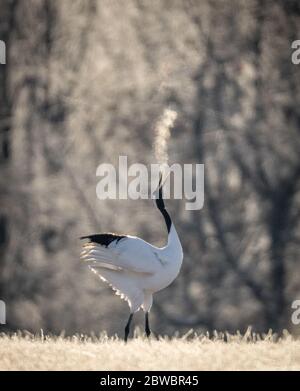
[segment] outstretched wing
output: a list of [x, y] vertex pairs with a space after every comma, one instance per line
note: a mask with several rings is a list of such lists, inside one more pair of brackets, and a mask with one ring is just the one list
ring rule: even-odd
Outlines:
[[151, 275], [158, 271], [160, 265], [153, 251], [152, 246], [139, 238], [126, 236], [121, 239], [112, 241], [106, 246], [93, 241], [84, 245], [81, 255], [81, 259], [94, 269], [100, 268], [104, 268], [116, 271], [123, 271], [139, 273]]

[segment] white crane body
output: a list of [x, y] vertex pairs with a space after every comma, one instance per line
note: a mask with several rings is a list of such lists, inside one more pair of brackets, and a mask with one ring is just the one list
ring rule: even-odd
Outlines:
[[152, 306], [153, 294], [165, 288], [172, 283], [179, 273], [182, 264], [183, 256], [183, 250], [176, 230], [164, 206], [162, 195], [162, 187], [160, 178], [159, 193], [159, 197], [156, 201], [158, 208], [164, 216], [168, 230], [168, 241], [166, 246], [161, 248], [154, 246], [140, 238], [128, 235], [100, 234], [91, 235], [84, 237], [90, 239], [90, 242], [83, 245], [83, 249], [81, 254], [81, 258], [89, 267], [94, 272], [99, 275], [101, 279], [107, 282], [115, 292], [128, 302], [131, 313], [127, 326], [128, 333], [125, 328], [125, 340], [127, 340], [132, 315], [141, 308], [146, 312], [146, 332], [148, 336], [150, 333], [148, 322], [148, 314]]

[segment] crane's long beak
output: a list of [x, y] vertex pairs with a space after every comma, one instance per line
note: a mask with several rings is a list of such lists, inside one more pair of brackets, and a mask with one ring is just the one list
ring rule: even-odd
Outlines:
[[[162, 182], [162, 178], [163, 176], [161, 171], [160, 170], [159, 177], [159, 182], [157, 187], [153, 193], [152, 192], [152, 197], [153, 199], [157, 199], [160, 198], [161, 195], [160, 195], [163, 184]], [[165, 183], [165, 180], [164, 181]]]

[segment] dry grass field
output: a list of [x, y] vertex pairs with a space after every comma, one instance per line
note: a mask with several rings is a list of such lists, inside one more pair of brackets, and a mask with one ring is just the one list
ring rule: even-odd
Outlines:
[[68, 338], [60, 337], [33, 336], [29, 334], [16, 334], [9, 336], [2, 334], [0, 338], [0, 370], [300, 370], [300, 340], [296, 340], [287, 334], [281, 339], [271, 334], [259, 336], [248, 333], [244, 335], [227, 335], [224, 342], [224, 335], [218, 334], [209, 338], [204, 335], [196, 335], [191, 332], [182, 337], [165, 338], [146, 340], [141, 336], [137, 336], [126, 344], [118, 338], [109, 338], [104, 334], [97, 338], [80, 335]]

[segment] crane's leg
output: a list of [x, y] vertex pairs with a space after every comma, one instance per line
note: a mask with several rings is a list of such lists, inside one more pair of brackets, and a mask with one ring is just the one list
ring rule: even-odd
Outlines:
[[131, 313], [129, 317], [128, 321], [125, 328], [125, 334], [124, 341], [127, 342], [128, 337], [130, 330], [130, 325], [133, 317], [133, 313]]
[[149, 337], [151, 333], [150, 327], [149, 324], [149, 312], [146, 312], [145, 317], [145, 332], [147, 337], [149, 338]]

